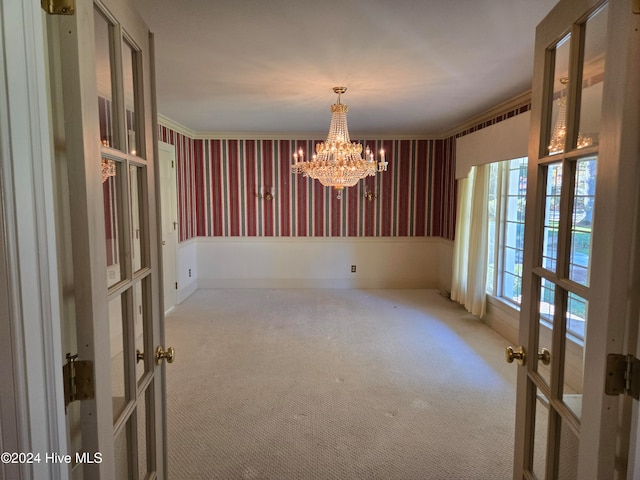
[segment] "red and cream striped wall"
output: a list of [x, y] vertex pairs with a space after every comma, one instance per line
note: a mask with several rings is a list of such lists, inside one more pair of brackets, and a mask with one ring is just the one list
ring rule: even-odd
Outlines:
[[[455, 217], [455, 170], [452, 140], [365, 140], [360, 142], [378, 150], [384, 147], [389, 164], [388, 171], [362, 180], [354, 187], [346, 188], [340, 200], [332, 189], [324, 187], [317, 181], [291, 173], [292, 154], [300, 148], [306, 149], [307, 157], [319, 140], [243, 140], [193, 139], [160, 125], [160, 140], [176, 146], [181, 241], [200, 236], [316, 237], [435, 236], [452, 239]], [[267, 190], [274, 196], [271, 201], [261, 198]], [[369, 201], [364, 195], [370, 191], [374, 196]]]
[[[455, 161], [455, 139], [530, 110], [530, 104], [525, 104], [443, 139], [429, 140], [390, 140], [368, 139], [359, 141], [377, 151], [384, 147], [389, 164], [388, 171], [362, 180], [354, 187], [346, 188], [342, 199], [337, 199], [335, 192], [314, 180], [290, 173], [292, 154], [300, 148], [305, 149], [307, 159], [321, 139], [298, 140], [194, 139], [163, 125], [159, 126], [159, 140], [175, 146], [178, 171], [179, 233], [180, 242], [196, 237], [440, 237], [450, 240], [454, 239], [456, 202]], [[264, 200], [261, 196], [266, 190], [274, 194], [271, 201]], [[371, 201], [364, 196], [368, 191], [374, 195]]]

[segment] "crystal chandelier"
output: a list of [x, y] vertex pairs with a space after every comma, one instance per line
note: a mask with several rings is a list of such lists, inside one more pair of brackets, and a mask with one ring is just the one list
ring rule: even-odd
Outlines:
[[[567, 105], [566, 90], [566, 86], [568, 82], [568, 77], [560, 77], [560, 82], [563, 86], [560, 98], [558, 100], [559, 109], [558, 114], [552, 133], [548, 149], [550, 155], [556, 154], [564, 152], [566, 132], [566, 111]], [[576, 145], [576, 148], [581, 149], [592, 145], [592, 139], [590, 136], [579, 133]]]
[[385, 150], [380, 150], [380, 161], [376, 164], [373, 153], [367, 145], [365, 152], [366, 157], [362, 158], [363, 145], [350, 140], [346, 116], [348, 106], [340, 103], [340, 95], [346, 92], [346, 87], [334, 87], [333, 91], [338, 95], [337, 103], [331, 106], [332, 113], [330, 127], [326, 142], [316, 144], [316, 153], [309, 162], [304, 160], [304, 151], [301, 149], [293, 155], [294, 162], [291, 168], [293, 173], [301, 173], [306, 176], [319, 180], [322, 185], [334, 188], [337, 192], [337, 197], [341, 199], [341, 193], [344, 187], [354, 186], [361, 179], [367, 176], [374, 176], [378, 172], [386, 171], [388, 164], [385, 160]]

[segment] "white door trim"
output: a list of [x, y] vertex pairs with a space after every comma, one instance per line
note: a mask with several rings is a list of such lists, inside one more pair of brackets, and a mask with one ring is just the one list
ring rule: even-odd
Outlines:
[[[163, 304], [165, 313], [179, 303], [177, 288], [173, 288], [168, 292], [166, 291], [167, 281], [165, 277], [168, 269], [164, 268], [169, 262], [173, 262], [173, 272], [175, 277], [173, 281], [178, 282], [179, 273], [178, 256], [178, 231], [176, 228], [175, 235], [175, 243], [170, 245], [163, 246], [162, 251], [163, 254], [162, 265]], [[175, 183], [175, 176], [176, 168], [173, 167], [175, 191], [169, 192], [164, 191], [162, 180], [159, 183], [159, 192], [161, 200], [161, 206], [170, 206], [174, 209], [173, 213], [176, 223], [178, 219], [177, 204], [177, 183]], [[176, 149], [174, 145], [162, 141], [158, 141], [158, 151], [157, 160], [159, 177], [162, 177], [163, 163], [162, 152], [172, 156], [174, 163], [176, 160]], [[164, 224], [166, 212], [161, 211], [159, 224], [162, 231], [162, 239], [164, 240], [166, 234], [165, 229], [166, 225]], [[171, 305], [167, 308], [166, 298], [169, 294]], [[165, 198], [165, 195], [172, 195], [168, 202]]]
[[[38, 3], [15, 0], [0, 0], [3, 36], [0, 40], [1, 61], [0, 66], [0, 124], [2, 219], [6, 243], [0, 246], [4, 279], [0, 283], [0, 295], [7, 294], [8, 302], [1, 312], [7, 313], [9, 336], [0, 335], [0, 350], [7, 353], [9, 363], [0, 365], [3, 377], [14, 381], [2, 381], [0, 403], [3, 426], [1, 438], [4, 452], [9, 445], [14, 451], [41, 455], [41, 461], [16, 467], [7, 478], [36, 478], [69, 479], [69, 465], [45, 461], [46, 452], [66, 454], [66, 430], [63, 398], [62, 361], [56, 249], [52, 163], [43, 13]], [[4, 428], [9, 421], [13, 428]]]

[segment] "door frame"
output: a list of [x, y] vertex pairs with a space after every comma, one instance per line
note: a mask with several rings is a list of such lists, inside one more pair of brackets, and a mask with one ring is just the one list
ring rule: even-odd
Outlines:
[[[162, 266], [163, 286], [166, 286], [166, 281], [164, 277], [166, 271], [164, 267], [167, 261], [173, 261], [175, 276], [175, 282], [178, 283], [178, 254], [179, 232], [176, 228], [175, 232], [176, 238], [174, 248], [169, 252], [171, 259], [166, 258], [167, 249], [163, 246], [162, 251], [163, 255]], [[156, 157], [158, 160], [158, 172], [162, 171], [162, 165], [161, 152], [173, 155], [174, 165], [176, 161], [176, 147], [169, 143], [163, 142], [158, 140], [158, 153]], [[177, 222], [178, 211], [177, 208], [177, 175], [176, 177], [177, 168], [174, 166], [173, 171], [174, 186], [175, 202], [174, 207], [175, 221]], [[165, 234], [163, 222], [165, 213], [160, 207], [159, 212], [159, 218], [158, 223], [162, 230], [162, 238]], [[167, 205], [162, 199], [166, 193], [163, 189], [162, 182], [160, 178], [158, 189], [161, 200], [161, 205]], [[178, 304], [178, 289], [173, 287], [172, 292], [173, 301], [170, 308]], [[163, 289], [162, 293], [163, 299], [163, 307], [164, 309], [165, 298], [167, 294]], [[162, 177], [162, 173], [158, 177]], [[169, 310], [165, 309], [165, 313]]]
[[[3, 378], [12, 378], [14, 382], [4, 381], [0, 387], [2, 438], [3, 451], [41, 453], [52, 452], [67, 453], [67, 446], [63, 394], [58, 271], [57, 266], [53, 184], [53, 158], [50, 137], [45, 31], [43, 13], [38, 2], [0, 0], [3, 35], [0, 39], [0, 101], [1, 199], [0, 229], [6, 241], [0, 244], [0, 294], [8, 299], [1, 311], [3, 320], [0, 329], [10, 335], [0, 335], [1, 369]], [[67, 464], [41, 461], [39, 463], [2, 465], [0, 469], [9, 478], [39, 478], [68, 479]]]

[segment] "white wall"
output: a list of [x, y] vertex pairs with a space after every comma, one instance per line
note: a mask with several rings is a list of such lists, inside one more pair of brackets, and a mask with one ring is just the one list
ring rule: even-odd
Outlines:
[[194, 238], [184, 242], [179, 243], [177, 250], [177, 269], [178, 287], [177, 304], [181, 303], [198, 289], [198, 271], [197, 246], [198, 239]]
[[[268, 238], [262, 237], [201, 237], [179, 245], [179, 301], [183, 300], [197, 288], [415, 288], [437, 288], [450, 291], [452, 242], [438, 237], [315, 238], [287, 237]], [[351, 272], [351, 265], [356, 265], [356, 273]], [[191, 268], [192, 278], [186, 275]]]
[[525, 112], [474, 132], [456, 139], [456, 179], [466, 178], [471, 167], [490, 163], [528, 156], [528, 141], [530, 117], [530, 112]]

